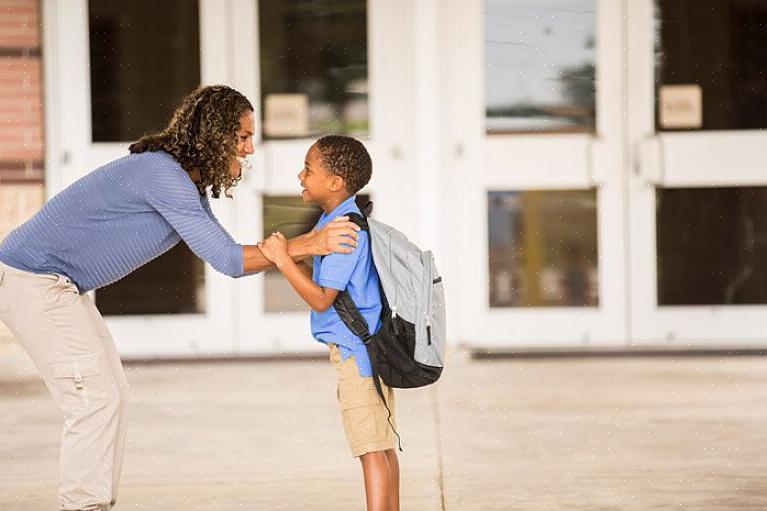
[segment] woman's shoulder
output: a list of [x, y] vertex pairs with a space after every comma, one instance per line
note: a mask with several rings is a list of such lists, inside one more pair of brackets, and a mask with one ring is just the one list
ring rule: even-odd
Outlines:
[[156, 189], [160, 189], [165, 193], [173, 193], [195, 197], [199, 196], [199, 192], [189, 175], [171, 155], [163, 151], [135, 153], [136, 161], [142, 163], [140, 166], [148, 190]]
[[173, 156], [164, 151], [161, 150], [157, 151], [149, 151], [138, 153], [133, 153], [129, 155], [129, 158], [137, 162], [141, 162], [149, 168], [163, 167], [183, 170], [180, 165]]

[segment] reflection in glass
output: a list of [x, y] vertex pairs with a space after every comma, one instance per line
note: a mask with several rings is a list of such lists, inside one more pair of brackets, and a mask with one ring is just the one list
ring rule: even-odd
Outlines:
[[657, 218], [657, 253], [658, 305], [696, 305], [767, 304], [767, 187], [746, 188], [660, 189], [656, 190]]
[[[702, 130], [767, 128], [767, 3], [763, 0], [656, 0], [656, 83], [659, 88], [664, 85], [699, 85], [702, 90]], [[665, 129], [657, 122], [657, 130]]]
[[367, 13], [365, 0], [286, 0], [282, 1], [260, 1], [259, 7], [260, 60], [263, 128], [264, 138], [286, 138], [309, 137], [328, 132], [365, 135], [368, 131]]
[[595, 0], [485, 0], [485, 65], [486, 120], [488, 133], [519, 132], [593, 132], [595, 128]]
[[206, 309], [205, 300], [205, 272], [204, 263], [181, 241], [179, 244], [161, 256], [122, 279], [97, 291], [96, 298], [99, 310], [105, 315], [177, 314], [204, 313]]
[[164, 128], [181, 99], [200, 84], [199, 26], [198, 0], [135, 0], [128, 2], [117, 0], [91, 0], [88, 7], [89, 24], [92, 128], [92, 141], [97, 142], [134, 141], [146, 132]]
[[[304, 203], [300, 196], [263, 196], [263, 240], [276, 231], [281, 231], [288, 239], [309, 232], [316, 224], [323, 212], [318, 206]], [[272, 270], [264, 271], [265, 293], [265, 312], [272, 312], [307, 311], [309, 306], [295, 292], [291, 286], [278, 270]], [[368, 194], [358, 194], [356, 201], [361, 210], [370, 200]]]
[[597, 209], [596, 190], [572, 191], [517, 191], [488, 192], [490, 307], [580, 306], [598, 306]]

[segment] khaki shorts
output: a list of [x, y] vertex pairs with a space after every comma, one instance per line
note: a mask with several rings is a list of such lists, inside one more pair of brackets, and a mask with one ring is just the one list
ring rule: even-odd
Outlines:
[[329, 344], [331, 361], [337, 372], [338, 378], [337, 393], [345, 434], [353, 456], [357, 457], [370, 452], [382, 451], [396, 448], [396, 438], [392, 425], [396, 428], [394, 391], [381, 382], [381, 387], [392, 415], [390, 425], [388, 420], [389, 414], [375, 388], [373, 378], [360, 376], [355, 357], [351, 356], [344, 361], [337, 345]]

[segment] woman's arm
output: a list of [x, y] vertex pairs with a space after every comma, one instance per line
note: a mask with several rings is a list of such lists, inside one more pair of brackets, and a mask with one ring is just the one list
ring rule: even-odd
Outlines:
[[[296, 262], [311, 256], [320, 256], [332, 253], [348, 253], [352, 252], [357, 242], [359, 227], [352, 222], [348, 221], [348, 217], [340, 217], [330, 222], [322, 229], [318, 231], [315, 230], [288, 240], [288, 255]], [[245, 273], [253, 273], [263, 271], [274, 266], [274, 263], [266, 258], [257, 245], [244, 245], [243, 250], [243, 261]]]

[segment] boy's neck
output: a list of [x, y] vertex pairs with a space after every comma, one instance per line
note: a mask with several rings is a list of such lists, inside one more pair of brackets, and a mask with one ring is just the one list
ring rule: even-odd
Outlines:
[[323, 210], [325, 214], [329, 214], [337, 207], [342, 203], [351, 197], [351, 195], [339, 195], [335, 197], [329, 198], [325, 201], [319, 205]]

